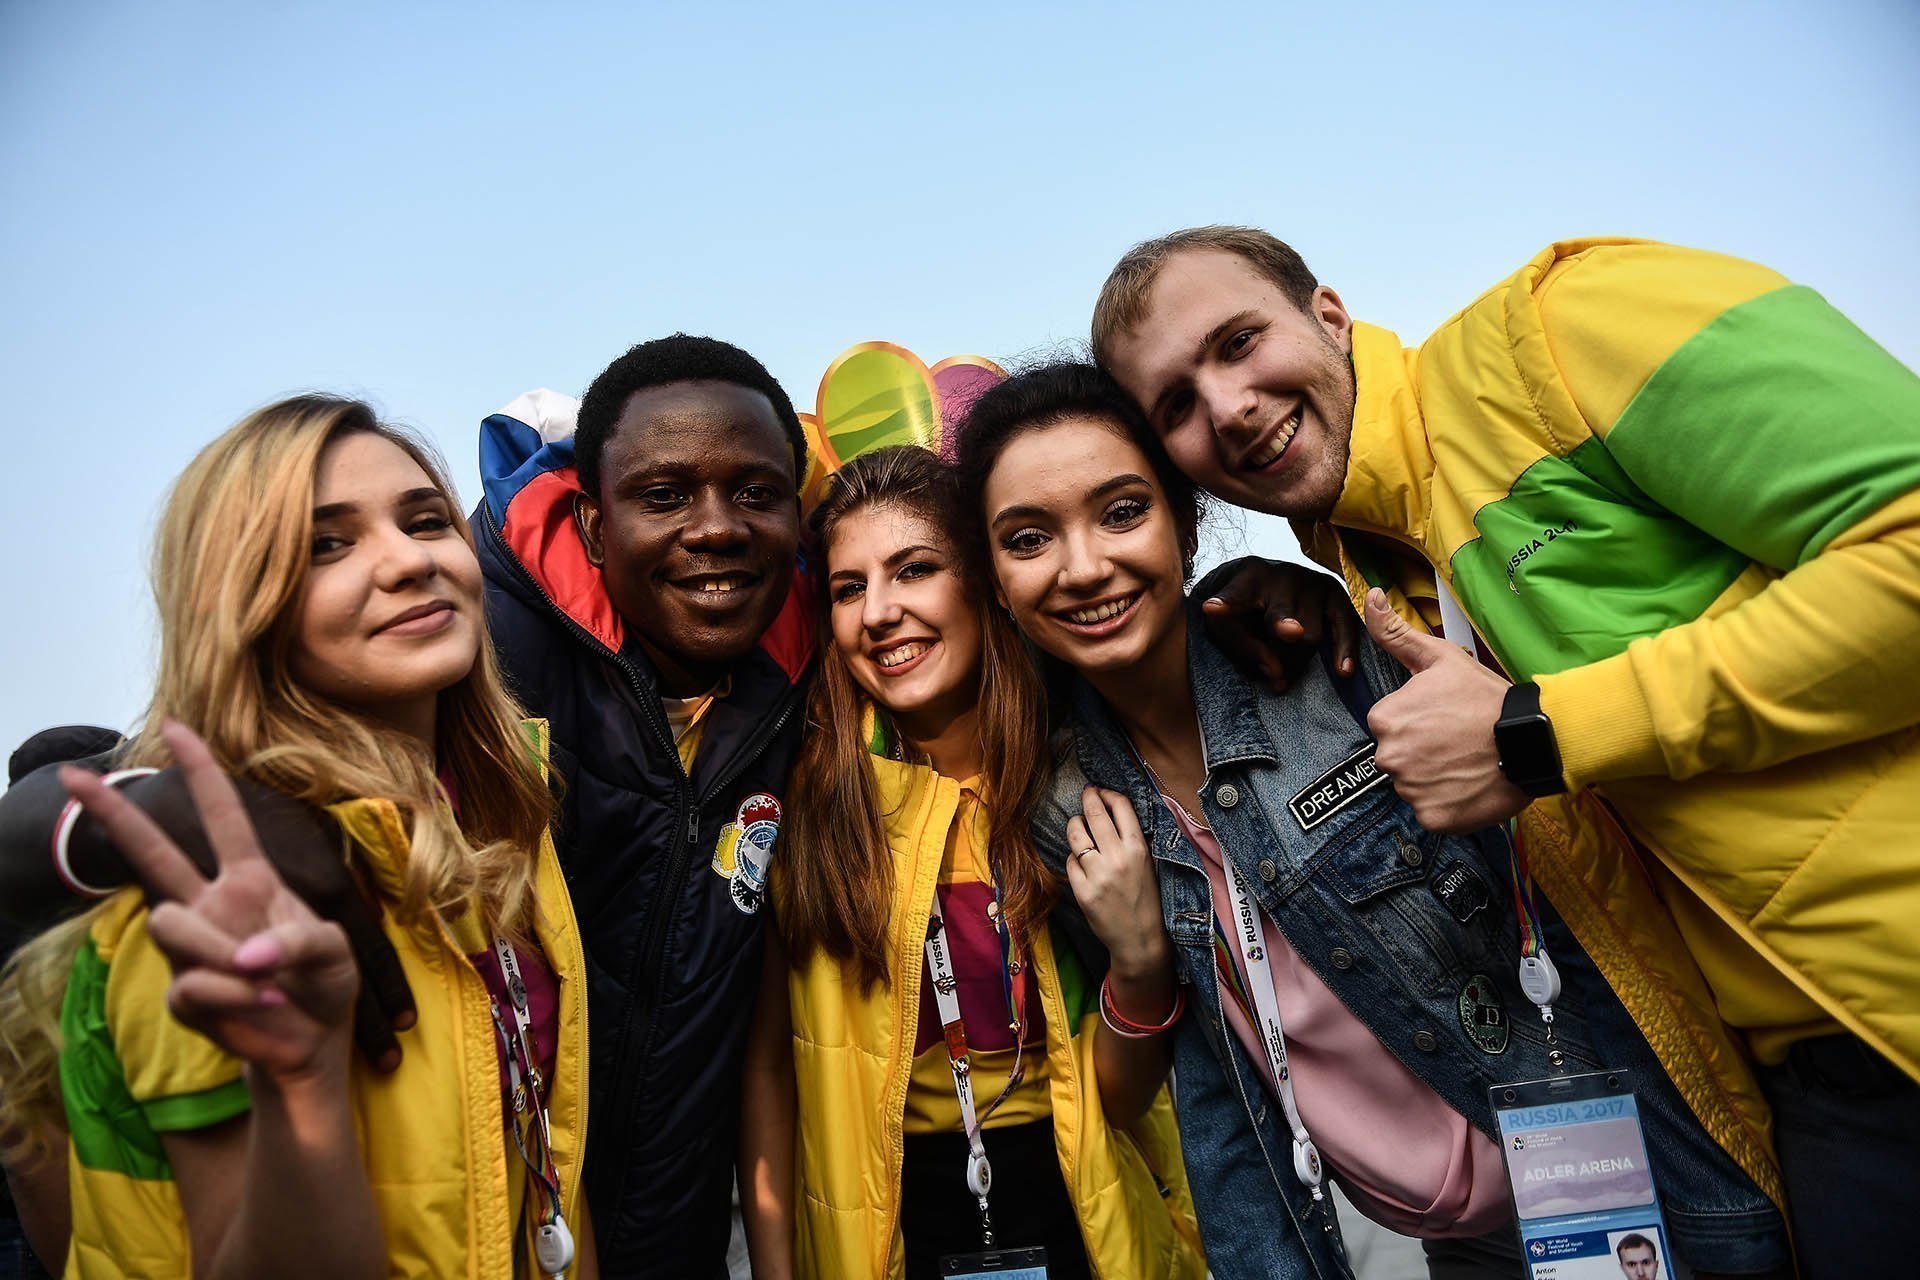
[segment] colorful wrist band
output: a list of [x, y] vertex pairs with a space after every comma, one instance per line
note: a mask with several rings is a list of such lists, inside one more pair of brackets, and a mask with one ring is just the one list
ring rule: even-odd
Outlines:
[[1145, 1039], [1168, 1032], [1176, 1025], [1185, 1011], [1184, 990], [1176, 984], [1174, 1005], [1164, 1022], [1158, 1025], [1150, 1025], [1133, 1022], [1119, 1012], [1113, 1000], [1109, 974], [1102, 982], [1100, 993], [1100, 1008], [1103, 1021], [1114, 1034], [1126, 1039]]
[[[68, 890], [80, 896], [100, 898], [112, 895], [119, 886], [101, 888], [87, 884], [79, 879], [71, 868], [69, 846], [73, 830], [83, 810], [77, 799], [69, 798], [59, 815], [52, 835], [52, 855], [57, 876]], [[101, 782], [108, 786], [116, 786], [122, 782], [157, 773], [154, 767], [139, 767], [112, 771], [101, 776]]]

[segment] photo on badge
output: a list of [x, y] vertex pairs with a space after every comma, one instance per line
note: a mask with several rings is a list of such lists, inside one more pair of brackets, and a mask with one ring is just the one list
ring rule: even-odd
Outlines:
[[1597, 1073], [1494, 1086], [1491, 1093], [1529, 1280], [1673, 1280], [1660, 1210], [1628, 1072]]
[[1045, 1249], [1040, 1247], [982, 1251], [978, 1253], [945, 1256], [940, 1259], [941, 1274], [945, 1280], [969, 1280], [973, 1277], [991, 1277], [995, 1280], [1048, 1280]]

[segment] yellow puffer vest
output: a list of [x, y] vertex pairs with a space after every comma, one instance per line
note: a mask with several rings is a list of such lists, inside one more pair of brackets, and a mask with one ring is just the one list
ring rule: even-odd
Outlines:
[[[796, 1273], [810, 1280], [897, 1280], [904, 1272], [899, 1222], [904, 1110], [918, 1024], [924, 937], [948, 833], [959, 806], [959, 784], [922, 766], [904, 765], [876, 756], [871, 758], [896, 870], [889, 928], [889, 985], [864, 996], [833, 959], [818, 955], [792, 969], [790, 989], [799, 1125], [796, 1166]], [[1046, 1019], [1053, 1122], [1063, 1178], [1078, 1216], [1094, 1274], [1107, 1280], [1201, 1280], [1205, 1275], [1170, 1099], [1165, 1090], [1130, 1131], [1109, 1128], [1096, 1093], [1093, 1048], [1098, 1007], [1063, 985], [1063, 963], [1079, 987], [1077, 965], [1043, 932], [1034, 942], [1032, 959]]]
[[[487, 989], [460, 944], [437, 919], [402, 929], [388, 914], [384, 922], [418, 1006], [418, 1025], [401, 1035], [403, 1063], [385, 1077], [354, 1060], [352, 1099], [365, 1164], [384, 1229], [390, 1276], [512, 1280], [521, 1223], [508, 1197], [508, 1155], [497, 1044]], [[90, 1054], [68, 1034], [61, 1063], [75, 1139], [70, 1171], [73, 1229], [68, 1277], [183, 1276], [192, 1273], [187, 1238], [176, 1189], [154, 1134], [132, 1113], [151, 1092], [180, 1114], [182, 1103], [239, 1115], [246, 1107], [239, 1063], [172, 1020], [165, 1005], [168, 964], [146, 935], [146, 913], [139, 890], [127, 889], [104, 906], [69, 987], [68, 1016], [76, 1017], [89, 954], [98, 961], [99, 1006], [121, 1033], [119, 1044], [94, 1042], [77, 1098], [69, 1059]], [[587, 1121], [587, 1027], [583, 952], [564, 880], [549, 840], [543, 836], [537, 858], [538, 941], [559, 980], [558, 1040], [548, 1100], [554, 1150], [570, 1224], [581, 1230], [579, 1173]], [[389, 800], [357, 800], [330, 807], [388, 901], [396, 900], [409, 843], [399, 812]], [[103, 1095], [112, 1084], [119, 1057], [125, 1058], [118, 1099]]]

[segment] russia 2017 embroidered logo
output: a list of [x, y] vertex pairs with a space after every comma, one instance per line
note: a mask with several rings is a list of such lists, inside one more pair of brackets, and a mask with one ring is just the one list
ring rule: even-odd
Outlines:
[[728, 881], [731, 898], [737, 908], [745, 914], [756, 914], [765, 900], [767, 873], [783, 810], [778, 799], [769, 793], [759, 792], [745, 798], [740, 805], [735, 819], [722, 828], [711, 864], [713, 871]]

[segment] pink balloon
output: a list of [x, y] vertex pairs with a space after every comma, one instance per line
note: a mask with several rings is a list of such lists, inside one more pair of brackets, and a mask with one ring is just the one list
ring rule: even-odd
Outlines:
[[955, 364], [938, 370], [934, 375], [934, 384], [939, 400], [943, 429], [941, 433], [941, 454], [950, 462], [956, 458], [957, 429], [975, 399], [991, 387], [1004, 380], [1004, 374], [992, 369], [970, 364]]

